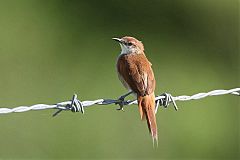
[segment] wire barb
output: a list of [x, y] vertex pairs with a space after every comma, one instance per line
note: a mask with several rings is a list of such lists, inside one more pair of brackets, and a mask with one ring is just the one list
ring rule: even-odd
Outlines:
[[156, 103], [155, 107], [156, 105], [155, 110], [155, 114], [157, 113], [159, 106], [159, 105], [165, 107], [163, 108], [167, 108], [170, 104], [171, 103], [173, 103], [173, 106], [176, 111], [178, 111], [178, 107], [177, 106], [174, 98], [171, 94], [165, 93], [164, 93], [159, 96], [156, 97], [164, 97], [160, 99], [158, 99], [154, 102]]
[[80, 100], [77, 99], [77, 95], [75, 93], [73, 96], [70, 104], [66, 104], [65, 106], [61, 104], [57, 104], [57, 108], [59, 108], [58, 111], [57, 111], [51, 116], [55, 117], [56, 116], [64, 110], [71, 110], [73, 112], [80, 112], [80, 110], [83, 115], [84, 113], [84, 108]]
[[[102, 105], [119, 104], [119, 98], [118, 100], [110, 99], [99, 99], [91, 101], [81, 101], [77, 99], [77, 95], [75, 93], [72, 98], [72, 100], [58, 103], [56, 104], [51, 105], [43, 104], [37, 104], [30, 106], [21, 106], [14, 108], [0, 108], [0, 114], [15, 113], [24, 112], [32, 110], [57, 109], [57, 110], [53, 115], [54, 117], [63, 111], [69, 111], [69, 110], [73, 112], [80, 112], [84, 114], [84, 110], [86, 106], [87, 107], [95, 105]], [[165, 93], [155, 97], [156, 107], [155, 112], [156, 114], [159, 107], [160, 106], [164, 106], [162, 107], [166, 108], [172, 103], [176, 111], [178, 108], [175, 101], [182, 101], [195, 100], [204, 98], [208, 96], [214, 96], [225, 95], [227, 94], [240, 96], [240, 88], [233, 88], [235, 89], [225, 90], [215, 90], [205, 93], [200, 93], [190, 96], [185, 95], [174, 97], [170, 94]], [[137, 104], [137, 100], [123, 100], [121, 103], [122, 105], [127, 106], [135, 104]]]

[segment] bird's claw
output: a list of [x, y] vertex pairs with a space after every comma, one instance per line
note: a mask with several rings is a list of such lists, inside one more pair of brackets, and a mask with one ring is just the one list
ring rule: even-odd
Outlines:
[[123, 108], [126, 103], [125, 102], [125, 98], [134, 92], [131, 91], [129, 92], [124, 95], [120, 96], [115, 104], [117, 104], [121, 107], [116, 110], [119, 110], [124, 111], [124, 109]]
[[119, 110], [124, 111], [123, 106], [124, 108], [124, 100], [125, 98], [126, 97], [122, 96], [121, 97], [120, 96], [115, 104], [118, 104], [120, 107], [115, 110]]
[[123, 106], [119, 106], [121, 107], [116, 109], [116, 110], [123, 111], [124, 113], [125, 109], [124, 111]]

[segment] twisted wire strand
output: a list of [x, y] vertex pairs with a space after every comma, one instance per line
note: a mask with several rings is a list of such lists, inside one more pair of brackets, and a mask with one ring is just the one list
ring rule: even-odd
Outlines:
[[[32, 110], [58, 109], [56, 110], [59, 110], [52, 115], [55, 116], [64, 110], [69, 110], [73, 112], [80, 112], [84, 113], [84, 108], [95, 105], [102, 105], [119, 104], [126, 106], [126, 105], [130, 105], [137, 104], [137, 100], [130, 101], [132, 100], [120, 101], [118, 98], [117, 100], [113, 99], [100, 99], [89, 101], [81, 101], [77, 99], [77, 95], [74, 95], [72, 99], [72, 100], [49, 105], [47, 104], [37, 104], [30, 106], [21, 106], [13, 108], [0, 108], [0, 114], [15, 113], [24, 112]], [[156, 113], [158, 108], [159, 105], [165, 107], [167, 107], [172, 102], [176, 110], [178, 109], [175, 101], [185, 101], [201, 99], [210, 96], [214, 96], [225, 95], [227, 94], [240, 96], [240, 88], [233, 88], [235, 89], [223, 90], [224, 89], [219, 90], [215, 90], [205, 93], [198, 93], [191, 96], [184, 95], [175, 97], [170, 94], [166, 93], [163, 94], [155, 97], [156, 103]]]

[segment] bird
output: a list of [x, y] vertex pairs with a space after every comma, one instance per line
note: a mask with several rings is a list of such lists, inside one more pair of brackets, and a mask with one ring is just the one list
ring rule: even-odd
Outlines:
[[142, 42], [133, 37], [129, 36], [125, 36], [121, 38], [111, 38], [116, 41], [120, 44], [121, 50], [119, 57], [118, 55], [116, 66], [119, 80], [123, 83], [123, 86], [130, 92], [125, 95], [120, 97], [122, 100], [128, 95], [132, 93], [137, 97], [138, 106], [141, 120], [146, 120], [148, 128], [152, 138], [154, 144], [155, 140], [158, 145], [158, 135], [156, 118], [155, 113], [155, 92], [154, 94], [156, 83], [154, 75], [152, 68], [152, 65], [147, 58], [144, 52], [144, 46]]

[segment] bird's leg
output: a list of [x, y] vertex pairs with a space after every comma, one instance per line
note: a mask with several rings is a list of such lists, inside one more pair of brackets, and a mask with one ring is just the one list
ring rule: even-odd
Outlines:
[[124, 99], [128, 96], [133, 93], [133, 91], [129, 91], [129, 92], [121, 96], [120, 96], [118, 100], [124, 101]]
[[129, 92], [123, 95], [118, 98], [118, 102], [115, 104], [117, 104], [121, 107], [116, 110], [120, 110], [125, 111], [123, 110], [124, 104], [124, 99], [128, 96], [134, 92], [132, 91]]

